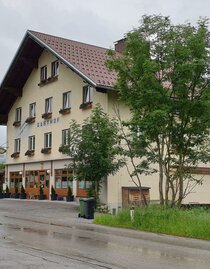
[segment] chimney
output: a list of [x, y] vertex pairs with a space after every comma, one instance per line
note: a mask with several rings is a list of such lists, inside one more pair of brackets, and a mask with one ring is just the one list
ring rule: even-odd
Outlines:
[[115, 44], [115, 51], [121, 53], [123, 53], [125, 46], [125, 44], [126, 38], [122, 38], [124, 39], [121, 39], [117, 41], [113, 44]]

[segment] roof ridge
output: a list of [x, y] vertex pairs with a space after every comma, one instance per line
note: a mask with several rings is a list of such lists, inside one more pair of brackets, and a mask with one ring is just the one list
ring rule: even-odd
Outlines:
[[86, 45], [101, 49], [105, 50], [109, 50], [109, 48], [107, 48], [100, 46], [95, 45], [83, 42], [82, 42], [75, 40], [70, 39], [59, 36], [54, 35], [50, 34], [47, 34], [42, 32], [31, 30], [27, 30], [27, 32], [29, 32], [33, 34], [36, 33], [34, 34], [39, 34], [44, 35], [55, 38], [57, 38], [72, 42], [79, 44]]

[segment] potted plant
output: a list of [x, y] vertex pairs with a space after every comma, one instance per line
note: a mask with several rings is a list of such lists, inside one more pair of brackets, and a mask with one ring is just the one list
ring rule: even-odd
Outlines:
[[55, 201], [56, 199], [57, 201], [57, 195], [55, 190], [53, 186], [51, 186], [51, 200]]
[[45, 200], [46, 197], [45, 196], [44, 191], [42, 186], [40, 184], [40, 193], [38, 197], [39, 200]]
[[14, 197], [15, 199], [19, 198], [20, 194], [19, 195], [17, 184], [15, 187], [15, 193]]
[[67, 202], [74, 201], [74, 195], [72, 195], [72, 190], [70, 186], [68, 186], [68, 189], [66, 199]]
[[24, 188], [22, 184], [21, 188], [20, 199], [26, 199], [26, 193]]
[[2, 187], [0, 187], [0, 199], [3, 199], [4, 197], [2, 189]]
[[6, 185], [6, 191], [4, 195], [5, 198], [10, 198], [10, 194], [11, 194], [9, 191], [8, 185]]

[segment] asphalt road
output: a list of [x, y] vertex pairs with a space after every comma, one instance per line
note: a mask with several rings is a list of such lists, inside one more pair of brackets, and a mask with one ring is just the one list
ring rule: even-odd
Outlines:
[[92, 224], [92, 221], [78, 218], [78, 205], [75, 203], [42, 201], [26, 201], [11, 199], [0, 200], [0, 268], [13, 268], [17, 269], [34, 268], [57, 268], [61, 269], [65, 268], [80, 269], [100, 268], [113, 269], [151, 269], [175, 269], [179, 268], [188, 269], [210, 269], [210, 242], [199, 240], [187, 239], [151, 233], [147, 233], [122, 229], [109, 228]]

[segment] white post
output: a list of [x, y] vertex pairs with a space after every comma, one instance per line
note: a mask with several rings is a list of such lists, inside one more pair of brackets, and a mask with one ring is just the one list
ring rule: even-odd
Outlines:
[[134, 220], [134, 207], [131, 207], [130, 210], [130, 217], [132, 223]]

